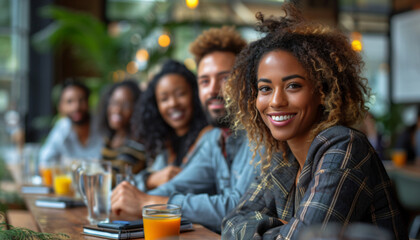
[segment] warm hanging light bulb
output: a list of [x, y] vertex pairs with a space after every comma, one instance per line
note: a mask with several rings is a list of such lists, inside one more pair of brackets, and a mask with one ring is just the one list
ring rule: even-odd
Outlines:
[[362, 51], [363, 46], [362, 45], [361, 41], [359, 40], [353, 40], [351, 43], [352, 48], [353, 50], [358, 52]]
[[159, 38], [158, 40], [158, 44], [162, 47], [167, 47], [169, 46], [171, 41], [170, 37], [166, 34], [162, 34]]
[[353, 32], [351, 35], [352, 43], [351, 41], [351, 46], [353, 50], [358, 52], [362, 51], [363, 47], [362, 40], [362, 34], [358, 32]]
[[137, 61], [147, 61], [149, 58], [149, 54], [147, 50], [145, 49], [139, 49], [136, 53], [136, 57]]
[[126, 69], [128, 73], [133, 74], [137, 73], [138, 69], [138, 66], [136, 62], [134, 61], [132, 61], [128, 63]]
[[186, 0], [186, 4], [188, 8], [193, 9], [194, 9], [198, 6], [199, 2], [199, 0]]

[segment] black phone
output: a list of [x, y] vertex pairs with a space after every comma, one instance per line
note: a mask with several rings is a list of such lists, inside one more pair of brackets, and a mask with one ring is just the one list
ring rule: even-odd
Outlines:
[[142, 220], [130, 221], [120, 221], [116, 220], [116, 221], [102, 223], [98, 223], [98, 227], [105, 228], [120, 230], [134, 229], [137, 228], [143, 228], [143, 222]]

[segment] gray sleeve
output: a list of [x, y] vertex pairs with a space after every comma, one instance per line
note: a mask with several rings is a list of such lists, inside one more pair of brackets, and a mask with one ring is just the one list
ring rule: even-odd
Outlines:
[[41, 148], [40, 150], [39, 157], [39, 165], [47, 164], [59, 158], [61, 154], [61, 148], [64, 143], [64, 139], [68, 134], [68, 130], [65, 129], [66, 125], [65, 119], [61, 119], [55, 124], [53, 128], [50, 132], [45, 142]]

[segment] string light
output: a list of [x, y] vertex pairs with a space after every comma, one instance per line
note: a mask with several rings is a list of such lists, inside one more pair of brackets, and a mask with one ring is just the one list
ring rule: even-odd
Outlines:
[[194, 9], [198, 6], [199, 2], [199, 0], [186, 0], [186, 4], [188, 8], [193, 9]]
[[141, 62], [142, 61], [148, 61], [149, 57], [149, 54], [147, 50], [145, 49], [139, 49], [136, 53], [136, 59]]
[[125, 72], [122, 70], [118, 70], [114, 72], [113, 73], [113, 80], [114, 82], [118, 82], [122, 81], [125, 77]]
[[358, 52], [362, 51], [362, 47], [363, 49], [361, 41], [357, 40], [353, 40], [351, 44], [353, 50]]
[[158, 40], [158, 44], [162, 47], [167, 47], [169, 46], [171, 41], [170, 37], [166, 34], [162, 34], [159, 38]]
[[363, 47], [362, 42], [362, 34], [358, 32], [353, 32], [351, 35], [352, 43], [351, 41], [351, 46], [353, 50], [358, 52], [362, 51]]
[[134, 61], [130, 61], [127, 65], [126, 69], [129, 74], [133, 74], [137, 73], [138, 69], [138, 66], [136, 62]]
[[184, 60], [184, 64], [189, 70], [194, 71], [196, 69], [196, 65], [195, 61], [191, 58], [188, 58]]

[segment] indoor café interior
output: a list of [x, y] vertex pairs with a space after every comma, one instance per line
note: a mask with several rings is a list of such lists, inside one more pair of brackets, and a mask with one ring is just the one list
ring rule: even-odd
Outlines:
[[420, 239], [420, 0], [61, 0], [0, 0], [0, 239], [294, 239], [301, 240], [322, 239], [379, 240]]

